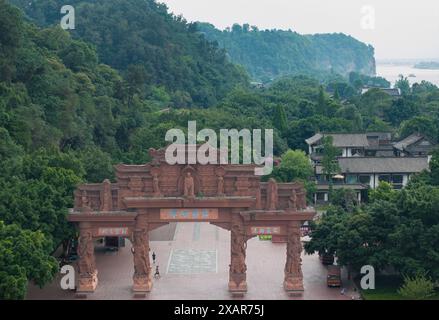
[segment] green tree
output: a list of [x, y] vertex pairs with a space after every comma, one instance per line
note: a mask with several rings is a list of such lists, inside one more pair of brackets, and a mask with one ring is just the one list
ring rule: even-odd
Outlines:
[[354, 190], [350, 189], [345, 189], [341, 189], [333, 190], [331, 196], [330, 195], [331, 203], [332, 205], [341, 207], [344, 210], [348, 212], [353, 212], [355, 208], [359, 205], [357, 194]]
[[413, 277], [408, 276], [404, 277], [404, 283], [398, 291], [400, 295], [408, 299], [415, 300], [423, 300], [433, 296], [434, 292], [434, 284], [432, 280], [423, 274], [419, 274]]
[[0, 220], [0, 299], [24, 299], [25, 297], [28, 281], [32, 281], [41, 287], [53, 279], [54, 275], [58, 270], [58, 264], [55, 258], [49, 255], [51, 248], [49, 243], [41, 232], [35, 232], [20, 229], [17, 225], [6, 225]]
[[319, 88], [317, 100], [317, 104], [316, 109], [319, 114], [323, 115], [327, 115], [327, 103], [325, 94], [323, 85], [322, 87], [321, 85]]
[[283, 134], [286, 132], [287, 128], [287, 120], [285, 111], [285, 107], [282, 105], [276, 105], [274, 109], [274, 113], [273, 122], [276, 128], [278, 128], [281, 134]]
[[431, 177], [431, 181], [433, 185], [439, 186], [439, 149], [435, 151], [431, 159], [430, 163]]
[[369, 192], [369, 201], [372, 202], [381, 201], [385, 201], [394, 202], [396, 199], [398, 195], [398, 191], [394, 190], [393, 186], [389, 183], [384, 181], [380, 181], [378, 187], [375, 189], [370, 189]]
[[400, 75], [399, 79], [395, 82], [395, 88], [399, 88], [400, 89], [402, 94], [405, 95], [406, 95], [410, 94], [411, 89], [409, 80], [405, 77], [401, 75]]
[[332, 192], [333, 186], [333, 175], [339, 172], [340, 168], [336, 157], [340, 154], [340, 150], [333, 145], [333, 139], [330, 135], [323, 138], [323, 156], [321, 161], [323, 174], [325, 175], [329, 184], [329, 194], [333, 193]]
[[289, 150], [281, 156], [281, 161], [280, 165], [274, 168], [272, 176], [279, 182], [291, 182], [295, 180], [308, 180], [313, 173], [313, 169], [308, 158], [304, 152], [300, 150]]

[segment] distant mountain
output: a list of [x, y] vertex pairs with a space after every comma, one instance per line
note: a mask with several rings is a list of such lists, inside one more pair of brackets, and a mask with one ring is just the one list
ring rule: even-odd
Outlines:
[[233, 62], [243, 65], [255, 80], [264, 81], [286, 75], [299, 74], [321, 75], [321, 73], [338, 73], [347, 76], [351, 71], [371, 76], [375, 75], [376, 69], [374, 54], [374, 48], [342, 33], [331, 34], [301, 35], [295, 32], [279, 30], [260, 30], [247, 24], [242, 26], [237, 24], [223, 31], [216, 29], [212, 24], [199, 22], [197, 26], [198, 30], [206, 36], [209, 40], [217, 42], [220, 47], [225, 49]]
[[62, 15], [59, 10], [67, 3], [75, 8], [75, 21], [76, 29], [69, 31], [72, 35], [96, 46], [100, 61], [117, 69], [134, 80], [143, 82], [148, 86], [164, 86], [174, 98], [177, 105], [197, 105], [204, 106], [213, 105], [237, 85], [248, 85], [248, 76], [244, 69], [229, 62], [224, 51], [215, 46], [198, 33], [194, 25], [187, 23], [183, 18], [169, 14], [166, 6], [153, 0], [107, 0], [103, 1], [87, 0], [43, 0], [39, 1], [25, 0], [10, 0], [10, 2], [20, 7], [33, 22], [41, 26], [59, 25]]

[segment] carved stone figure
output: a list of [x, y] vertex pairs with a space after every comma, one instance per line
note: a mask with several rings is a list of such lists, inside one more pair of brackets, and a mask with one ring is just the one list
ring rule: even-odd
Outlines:
[[79, 240], [78, 253], [79, 257], [79, 261], [78, 265], [80, 277], [92, 277], [96, 271], [94, 255], [94, 247], [92, 235], [91, 231], [86, 231], [81, 233]]
[[143, 230], [134, 231], [132, 252], [134, 261], [134, 268], [135, 272], [134, 274], [134, 278], [141, 277], [149, 277], [151, 269], [149, 258], [149, 244], [148, 235], [147, 231]]
[[246, 275], [247, 267], [245, 263], [247, 242], [247, 239], [243, 223], [239, 217], [236, 216], [232, 218], [231, 237], [231, 262], [229, 272], [229, 289], [232, 293], [240, 295], [243, 292], [247, 291]]
[[162, 196], [161, 195], [159, 184], [159, 180], [158, 175], [157, 173], [153, 173], [153, 195], [156, 197]]
[[297, 197], [296, 190], [294, 189], [292, 189], [292, 192], [289, 198], [288, 203], [290, 209], [297, 210]]
[[128, 188], [130, 189], [132, 197], [133, 196], [141, 196], [142, 194], [143, 185], [142, 178], [140, 177], [130, 177], [128, 184]]
[[245, 273], [247, 269], [245, 262], [246, 254], [246, 249], [247, 245], [245, 233], [243, 226], [239, 224], [232, 225], [231, 234], [232, 239], [231, 240], [231, 262], [230, 269], [231, 273]]
[[267, 196], [267, 210], [275, 210], [277, 209], [278, 199], [278, 187], [276, 181], [272, 178], [271, 178], [268, 183]]
[[287, 291], [303, 291], [303, 277], [301, 265], [302, 260], [301, 259], [302, 246], [300, 238], [300, 226], [290, 226], [288, 229], [287, 256], [284, 272], [285, 272], [284, 287]]
[[301, 257], [302, 247], [300, 239], [300, 228], [296, 227], [290, 227], [288, 231], [287, 254], [287, 261], [285, 267], [285, 273], [290, 275], [297, 276], [301, 276], [302, 273], [301, 268]]
[[107, 179], [105, 180], [104, 181], [102, 186], [101, 197], [101, 205], [100, 210], [103, 211], [111, 211], [112, 209], [112, 201], [111, 182]]
[[218, 196], [224, 196], [224, 180], [223, 176], [218, 176], [217, 183], [217, 192]]
[[83, 190], [81, 196], [81, 207], [82, 211], [90, 211], [91, 207], [90, 209], [89, 201], [88, 197], [87, 192], [86, 190]]
[[255, 207], [256, 210], [261, 210], [262, 208], [261, 193], [260, 188], [257, 188], [255, 196], [256, 200]]
[[305, 193], [304, 189], [300, 189], [298, 193], [297, 194], [297, 205], [298, 209], [306, 209], [307, 205], [306, 200], [306, 191]]
[[151, 164], [156, 165], [160, 164], [159, 163], [159, 150], [153, 149], [155, 148], [150, 148], [148, 151], [148, 153], [150, 156], [152, 160], [151, 159]]
[[190, 172], [187, 172], [185, 177], [184, 180], [184, 196], [190, 198], [194, 198], [195, 196], [194, 184], [194, 180]]

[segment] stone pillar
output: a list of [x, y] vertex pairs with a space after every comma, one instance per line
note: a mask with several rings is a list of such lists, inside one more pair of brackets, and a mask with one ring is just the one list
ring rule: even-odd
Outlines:
[[286, 262], [284, 271], [285, 275], [284, 282], [284, 288], [287, 293], [291, 295], [300, 295], [304, 292], [303, 281], [303, 276], [301, 266], [301, 259], [302, 245], [300, 237], [300, 221], [290, 222], [287, 231], [287, 247]]
[[231, 236], [231, 262], [229, 272], [229, 290], [233, 295], [240, 296], [247, 292], [246, 273], [247, 268], [245, 263], [247, 242], [247, 238], [244, 226], [243, 221], [238, 211], [232, 211]]
[[150, 292], [152, 288], [152, 277], [150, 260], [149, 255], [150, 248], [149, 247], [149, 240], [147, 216], [139, 214], [136, 219], [136, 224], [133, 232], [132, 243], [132, 250], [134, 262], [133, 289], [134, 292]]
[[94, 247], [92, 227], [89, 223], [81, 222], [79, 225], [79, 233], [78, 254], [79, 258], [78, 263], [79, 283], [77, 288], [77, 292], [82, 293], [90, 292], [94, 292], [96, 288], [98, 282], [96, 264], [95, 265]]

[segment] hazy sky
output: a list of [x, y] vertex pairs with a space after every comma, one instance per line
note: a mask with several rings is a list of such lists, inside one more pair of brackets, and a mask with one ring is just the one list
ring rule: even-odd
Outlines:
[[[376, 50], [376, 58], [381, 59], [390, 59], [395, 58], [412, 59], [419, 58], [423, 59], [434, 58], [439, 59], [439, 0], [270, 0], [158, 0], [167, 4], [173, 14], [181, 14], [189, 21], [202, 21], [209, 22], [222, 29], [235, 23], [247, 23], [257, 26], [261, 29], [291, 29], [303, 34], [335, 32], [343, 32], [374, 46]], [[370, 18], [370, 7], [375, 11], [375, 18]], [[369, 29], [375, 19], [374, 29]]]

